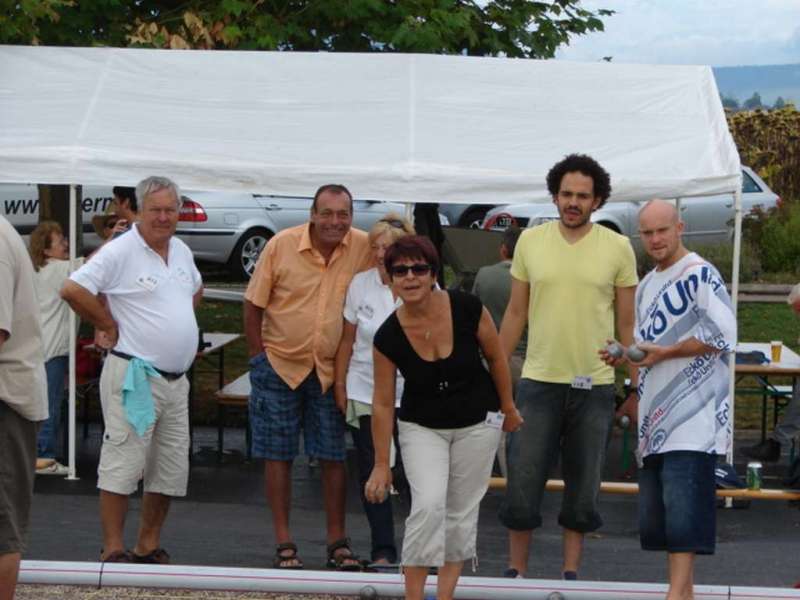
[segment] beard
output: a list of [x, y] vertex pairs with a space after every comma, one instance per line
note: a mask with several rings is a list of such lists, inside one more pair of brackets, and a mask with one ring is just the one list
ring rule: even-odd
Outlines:
[[[566, 210], [559, 207], [559, 212], [561, 223], [568, 228], [579, 228], [587, 224], [591, 218], [591, 212], [583, 213], [582, 211], [580, 215], [569, 214]], [[567, 221], [565, 217], [569, 217], [573, 219], [577, 219], [577, 221]]]

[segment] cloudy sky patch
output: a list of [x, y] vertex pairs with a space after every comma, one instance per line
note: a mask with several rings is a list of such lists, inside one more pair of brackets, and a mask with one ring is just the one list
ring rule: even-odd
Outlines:
[[594, 61], [610, 55], [618, 63], [703, 64], [718, 66], [757, 65], [800, 63], [800, 0], [583, 0], [582, 5], [589, 9], [607, 8], [617, 11], [613, 16], [604, 18], [606, 31], [575, 38], [569, 46], [559, 50], [556, 58], [581, 61]]

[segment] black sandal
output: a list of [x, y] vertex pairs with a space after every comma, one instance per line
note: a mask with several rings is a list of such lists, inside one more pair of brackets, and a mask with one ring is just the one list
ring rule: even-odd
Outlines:
[[[327, 546], [327, 568], [342, 571], [362, 571], [364, 567], [363, 563], [359, 558], [352, 550], [349, 538], [345, 537], [335, 541]], [[336, 552], [344, 548], [347, 552]]]
[[[275, 555], [273, 559], [273, 568], [291, 570], [299, 570], [304, 568], [303, 561], [299, 558], [297, 546], [291, 542], [286, 542], [277, 545]], [[286, 564], [294, 562], [296, 564]]]

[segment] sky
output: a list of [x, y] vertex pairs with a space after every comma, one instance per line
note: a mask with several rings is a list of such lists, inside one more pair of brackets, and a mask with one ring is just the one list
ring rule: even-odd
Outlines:
[[800, 0], [582, 0], [581, 5], [590, 10], [605, 8], [617, 11], [614, 15], [604, 18], [605, 31], [577, 37], [557, 53], [557, 58], [580, 61], [596, 61], [610, 55], [616, 63], [697, 64], [716, 66], [762, 65], [800, 63]]

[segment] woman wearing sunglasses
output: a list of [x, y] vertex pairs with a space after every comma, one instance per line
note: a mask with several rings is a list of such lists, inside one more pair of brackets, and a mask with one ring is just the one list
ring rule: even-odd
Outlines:
[[[451, 599], [465, 560], [476, 558], [478, 506], [486, 491], [501, 431], [516, 431], [523, 422], [513, 403], [509, 369], [492, 318], [476, 297], [460, 291], [444, 291], [435, 288], [435, 275], [440, 261], [431, 241], [418, 235], [399, 239], [385, 252], [384, 263], [394, 291], [403, 303], [379, 328], [374, 339], [375, 390], [373, 400], [372, 431], [375, 444], [375, 465], [364, 492], [369, 502], [382, 502], [391, 484], [389, 450], [394, 417], [396, 373], [398, 368], [405, 381], [398, 416], [399, 442], [412, 499], [411, 512], [407, 520], [402, 554], [406, 599], [422, 600], [429, 567], [438, 567], [438, 600]], [[482, 355], [490, 370], [483, 366]]]
[[[368, 233], [376, 267], [355, 275], [349, 285], [344, 308], [343, 334], [335, 357], [334, 395], [337, 406], [345, 415], [356, 450], [362, 503], [371, 529], [371, 559], [374, 566], [394, 564], [398, 561], [391, 504], [387, 496], [383, 502], [372, 504], [364, 496], [364, 485], [373, 468], [374, 449], [371, 430], [373, 387], [373, 338], [377, 329], [395, 309], [397, 300], [390, 286], [390, 279], [385, 269], [383, 258], [387, 248], [400, 238], [414, 233], [413, 225], [390, 213], [376, 223]], [[396, 379], [396, 390], [398, 401], [402, 390], [402, 377]]]

